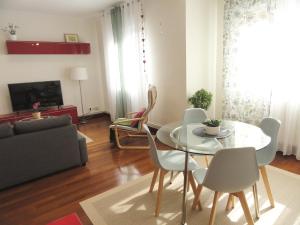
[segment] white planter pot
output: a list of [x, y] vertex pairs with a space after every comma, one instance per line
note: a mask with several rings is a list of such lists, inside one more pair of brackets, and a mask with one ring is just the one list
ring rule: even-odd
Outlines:
[[33, 112], [32, 115], [33, 119], [39, 120], [40, 118], [41, 120], [41, 112]]
[[10, 34], [9, 36], [10, 40], [16, 41], [17, 39], [17, 35], [12, 35]]
[[220, 132], [220, 126], [216, 127], [212, 127], [206, 126], [205, 129], [205, 133], [211, 135], [218, 135]]

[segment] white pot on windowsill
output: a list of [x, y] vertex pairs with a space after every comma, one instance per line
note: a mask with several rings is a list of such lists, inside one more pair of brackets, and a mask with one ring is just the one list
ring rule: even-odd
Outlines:
[[219, 134], [220, 132], [220, 126], [216, 127], [212, 127], [206, 126], [205, 129], [205, 133], [209, 135], [215, 135], [215, 136]]
[[15, 34], [9, 34], [9, 36], [10, 40], [15, 41], [17, 40], [17, 35]]

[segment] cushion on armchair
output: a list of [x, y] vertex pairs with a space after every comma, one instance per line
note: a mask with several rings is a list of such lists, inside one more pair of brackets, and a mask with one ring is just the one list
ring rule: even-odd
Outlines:
[[113, 124], [125, 126], [131, 126], [131, 121], [127, 121], [127, 118], [119, 118], [113, 122]]
[[[118, 119], [114, 121], [112, 126], [110, 126], [110, 142], [113, 143], [115, 142], [115, 134], [113, 129], [113, 125], [117, 125], [124, 126], [128, 127], [137, 128], [139, 123], [139, 120], [132, 121], [128, 121], [128, 118], [118, 118]], [[144, 113], [146, 110], [147, 109], [143, 108], [138, 112], [137, 112], [133, 118], [138, 118], [142, 117]]]
[[[138, 112], [137, 112], [133, 118], [141, 118], [146, 110], [147, 109], [143, 108]], [[131, 127], [132, 127], [136, 128], [138, 125], [140, 121], [139, 120], [135, 120], [131, 122]]]
[[[114, 125], [118, 125], [130, 127], [131, 125], [131, 121], [127, 121], [126, 122], [127, 118], [119, 118], [113, 122]], [[111, 125], [110, 128], [110, 142], [113, 143], [115, 142], [115, 134], [113, 129]]]

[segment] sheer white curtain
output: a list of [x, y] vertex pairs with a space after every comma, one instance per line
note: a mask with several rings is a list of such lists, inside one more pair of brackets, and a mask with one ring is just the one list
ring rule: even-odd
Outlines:
[[236, 119], [257, 124], [264, 116], [270, 116], [281, 120], [282, 124], [279, 136], [279, 149], [288, 155], [293, 154], [300, 160], [300, 97], [300, 90], [299, 86], [300, 76], [299, 58], [300, 54], [300, 14], [299, 1], [295, 0], [268, 0], [254, 1], [250, 0], [238, 1], [226, 0], [225, 8], [224, 63], [224, 86], [225, 92], [223, 117]]
[[[108, 9], [103, 12], [102, 23], [102, 29], [104, 49], [106, 74], [109, 108], [112, 119], [125, 116], [124, 113], [129, 112], [135, 112], [146, 106], [147, 102], [147, 93], [148, 83], [146, 74], [144, 70], [143, 62], [142, 33], [143, 20], [142, 13], [142, 6], [141, 1], [137, 0], [132, 1], [126, 1], [115, 7]], [[120, 22], [116, 27], [116, 21], [121, 18], [117, 23]]]
[[273, 28], [274, 26], [273, 45], [275, 50], [273, 55], [269, 55], [272, 60], [273, 58], [273, 67], [272, 69], [273, 75], [270, 116], [280, 119], [282, 123], [279, 136], [279, 147], [285, 154], [289, 155], [294, 154], [300, 161], [300, 62], [299, 64], [300, 56], [300, 2], [296, 0], [282, 0], [278, 2], [277, 8], [274, 12]]
[[115, 119], [116, 115], [116, 108], [117, 90], [120, 88], [118, 84], [118, 77], [120, 72], [118, 58], [119, 60], [118, 53], [118, 47], [114, 40], [112, 28], [111, 13], [111, 9], [109, 9], [104, 11], [101, 20], [102, 36], [104, 49], [105, 67], [106, 77], [107, 91], [109, 110], [112, 119]]
[[125, 76], [125, 85], [126, 89], [130, 96], [127, 101], [127, 106], [129, 110], [134, 112], [138, 110], [142, 107], [147, 107], [146, 103], [148, 83], [147, 77], [143, 66], [142, 29], [142, 12], [141, 14], [142, 6], [140, 0], [134, 0], [136, 1], [125, 2], [122, 7], [123, 27], [124, 28], [123, 32], [123, 68]]

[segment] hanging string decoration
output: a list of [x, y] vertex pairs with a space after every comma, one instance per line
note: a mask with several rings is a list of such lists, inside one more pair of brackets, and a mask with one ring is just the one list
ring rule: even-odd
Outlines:
[[146, 42], [145, 35], [145, 26], [144, 13], [142, 1], [140, 0], [138, 1], [141, 1], [140, 5], [141, 9], [141, 16], [140, 14], [141, 20], [141, 34], [142, 50], [142, 56], [143, 68], [145, 74], [146, 72], [146, 51], [145, 40]]

